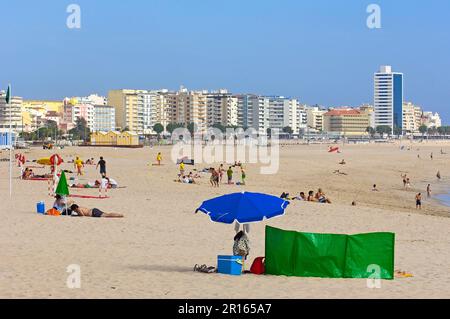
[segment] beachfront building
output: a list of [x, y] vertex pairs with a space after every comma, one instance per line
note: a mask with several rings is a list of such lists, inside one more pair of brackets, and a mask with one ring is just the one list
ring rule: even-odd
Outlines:
[[375, 115], [374, 108], [372, 105], [368, 104], [363, 104], [357, 109], [363, 113], [367, 114], [367, 115], [369, 119], [369, 126], [375, 129]]
[[413, 133], [418, 133], [419, 129], [422, 124], [422, 111], [421, 107], [413, 104], [414, 103], [409, 102], [405, 102], [403, 105], [403, 130], [404, 132]]
[[175, 122], [183, 124], [187, 126], [193, 122], [196, 126], [198, 132], [201, 133], [205, 132], [207, 127], [206, 119], [207, 115], [207, 101], [208, 91], [190, 91], [185, 88], [181, 87], [177, 94], [176, 107]]
[[13, 96], [11, 98], [11, 104], [6, 104], [6, 91], [0, 91], [0, 129], [9, 129], [11, 122], [12, 129], [16, 132], [22, 131], [23, 127], [22, 120], [22, 116], [21, 111], [22, 113], [23, 97]]
[[269, 127], [272, 129], [278, 129], [280, 133], [285, 128], [290, 128], [294, 134], [299, 134], [299, 125], [298, 114], [299, 103], [297, 99], [288, 98], [281, 96], [274, 96], [272, 97], [268, 97], [269, 109]]
[[380, 126], [388, 126], [392, 128], [392, 132], [394, 133], [394, 128], [398, 127], [403, 129], [403, 73], [392, 72], [392, 66], [381, 66], [380, 71], [374, 74], [374, 100], [375, 122], [375, 127]]
[[207, 111], [206, 118], [207, 126], [211, 127], [216, 124], [219, 124], [225, 127], [234, 126], [238, 126], [238, 98], [227, 92], [227, 90], [221, 90], [207, 94]]
[[93, 121], [91, 131], [96, 132], [100, 131], [107, 132], [115, 130], [115, 108], [111, 106], [103, 105], [94, 105], [93, 111], [94, 113], [93, 117]]
[[307, 119], [306, 105], [298, 104], [297, 111], [297, 125], [299, 133], [300, 134], [304, 133], [306, 131], [307, 127], [308, 124]]
[[324, 130], [328, 133], [334, 133], [344, 137], [353, 136], [362, 136], [367, 135], [367, 128], [370, 124], [369, 112], [366, 110], [362, 111], [357, 109], [347, 108], [339, 108], [335, 109], [332, 109], [323, 115], [323, 126]]
[[429, 112], [427, 111], [422, 113], [422, 121], [421, 119], [422, 125], [428, 126], [426, 127], [430, 128], [438, 128], [442, 126], [442, 122], [439, 114], [437, 113]]
[[36, 130], [41, 127], [46, 125], [46, 121], [52, 120], [58, 123], [62, 122], [63, 101], [37, 100], [24, 100], [22, 105], [21, 112], [25, 132], [31, 132]]
[[323, 118], [324, 114], [328, 111], [322, 109], [318, 106], [313, 106], [311, 107], [306, 107], [307, 126], [315, 130], [320, 131], [324, 131]]
[[143, 104], [140, 100], [140, 95], [150, 92], [146, 90], [134, 90], [122, 89], [120, 90], [115, 90], [109, 91], [108, 98], [108, 104], [115, 108], [116, 123], [116, 127], [129, 130], [140, 134], [144, 133], [144, 115]]

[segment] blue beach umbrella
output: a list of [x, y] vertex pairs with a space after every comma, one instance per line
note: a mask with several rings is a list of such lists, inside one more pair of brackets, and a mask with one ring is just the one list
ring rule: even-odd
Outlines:
[[245, 224], [257, 222], [283, 215], [285, 210], [289, 204], [289, 202], [275, 196], [259, 193], [243, 192], [241, 193], [235, 193], [222, 196], [205, 201], [196, 211], [196, 213], [200, 211], [208, 215], [212, 221], [221, 223], [230, 224], [237, 222], [240, 224]]

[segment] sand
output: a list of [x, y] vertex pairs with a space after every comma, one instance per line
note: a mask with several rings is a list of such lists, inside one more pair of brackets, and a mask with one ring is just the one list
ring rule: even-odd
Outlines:
[[[450, 143], [414, 143], [411, 150], [401, 151], [398, 144], [344, 145], [341, 154], [328, 154], [326, 145], [296, 145], [281, 147], [281, 163], [278, 175], [259, 175], [259, 165], [246, 165], [248, 186], [244, 187], [223, 185], [218, 189], [210, 188], [207, 174], [200, 181], [201, 185], [186, 185], [174, 182], [178, 167], [169, 161], [170, 146], [130, 150], [107, 148], [66, 148], [59, 152], [66, 160], [77, 154], [83, 158], [104, 156], [107, 162], [109, 175], [128, 188], [112, 190], [108, 200], [76, 200], [81, 206], [96, 207], [106, 211], [125, 213], [126, 218], [118, 220], [43, 216], [35, 213], [37, 201], [45, 200], [48, 207], [53, 201], [47, 196], [47, 182], [13, 180], [14, 198], [9, 199], [7, 162], [0, 162], [0, 298], [450, 298], [450, 236], [450, 209], [433, 200], [424, 199], [423, 211], [416, 211], [414, 197], [417, 192], [425, 193], [427, 183], [431, 183], [434, 191], [444, 191], [450, 183]], [[366, 280], [346, 279], [290, 278], [286, 277], [245, 275], [240, 277], [193, 273], [194, 264], [216, 265], [216, 255], [232, 253], [233, 226], [212, 223], [206, 215], [193, 213], [203, 200], [223, 194], [244, 190], [270, 193], [278, 196], [284, 191], [295, 193], [316, 189], [321, 186], [334, 203], [329, 205], [295, 202], [290, 205], [285, 216], [252, 226], [250, 237], [252, 248], [250, 260], [264, 255], [264, 225], [299, 231], [350, 234], [383, 231], [396, 232], [395, 268], [413, 273], [414, 277], [382, 282], [381, 289], [368, 289]], [[73, 264], [81, 265], [81, 289], [67, 288], [67, 267]], [[26, 154], [29, 160], [50, 155], [50, 151], [31, 149]], [[400, 174], [407, 171], [412, 184], [412, 190], [404, 191]], [[163, 153], [165, 165], [160, 167], [148, 166], [156, 157], [158, 150]], [[93, 180], [99, 176], [93, 165], [86, 168], [86, 179]], [[97, 195], [97, 190], [78, 190], [73, 193]], [[444, 178], [439, 183], [435, 176], [438, 169]], [[348, 176], [331, 174], [338, 169]], [[372, 192], [372, 184], [377, 184], [379, 192]], [[348, 165], [337, 165], [344, 158]], [[442, 147], [449, 155], [440, 155]], [[63, 168], [73, 169], [68, 163]], [[434, 161], [428, 156], [434, 152]], [[3, 151], [0, 158], [8, 157]], [[15, 167], [15, 177], [20, 171]], [[356, 200], [357, 206], [350, 206]]]

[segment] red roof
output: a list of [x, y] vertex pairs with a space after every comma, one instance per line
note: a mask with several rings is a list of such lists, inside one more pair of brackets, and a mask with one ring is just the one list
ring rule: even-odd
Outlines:
[[353, 109], [334, 109], [336, 110], [332, 110], [324, 114], [327, 116], [337, 116], [354, 115], [360, 115], [361, 113], [360, 111]]

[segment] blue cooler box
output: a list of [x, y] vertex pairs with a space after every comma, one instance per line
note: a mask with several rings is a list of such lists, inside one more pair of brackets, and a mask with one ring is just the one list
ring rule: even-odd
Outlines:
[[242, 273], [243, 261], [243, 257], [241, 256], [218, 256], [218, 273], [232, 275], [241, 275]]

